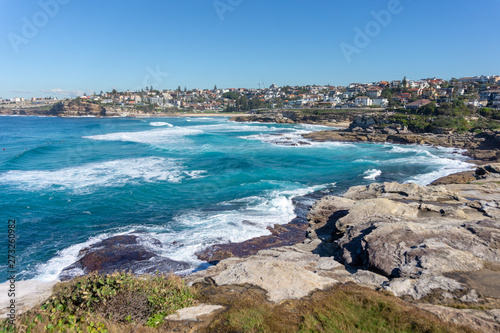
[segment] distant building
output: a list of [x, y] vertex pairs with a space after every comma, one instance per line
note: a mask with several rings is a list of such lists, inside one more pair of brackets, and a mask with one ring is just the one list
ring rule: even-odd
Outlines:
[[372, 105], [380, 106], [383, 107], [387, 107], [389, 104], [389, 102], [387, 98], [379, 97], [372, 99]]
[[414, 102], [410, 103], [406, 105], [405, 106], [406, 109], [417, 109], [426, 105], [430, 103], [431, 103], [431, 101], [426, 99], [421, 99]]
[[381, 96], [382, 92], [382, 88], [378, 87], [371, 87], [366, 90], [366, 96], [370, 97], [371, 98], [376, 98], [380, 96]]
[[366, 96], [360, 96], [355, 98], [355, 104], [358, 105], [364, 106], [368, 106], [372, 105], [372, 101], [370, 97]]

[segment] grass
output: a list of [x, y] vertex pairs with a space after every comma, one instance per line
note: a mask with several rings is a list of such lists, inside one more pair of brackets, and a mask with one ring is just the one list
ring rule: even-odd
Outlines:
[[[417, 308], [389, 294], [370, 290], [353, 284], [337, 286], [327, 291], [318, 291], [300, 301], [296, 300], [285, 301], [279, 304], [273, 304], [266, 301], [262, 292], [250, 289], [239, 295], [230, 295], [225, 299], [218, 296], [210, 296], [208, 301], [214, 301], [224, 305], [229, 309], [214, 319], [206, 332], [312, 332], [475, 332], [470, 329], [443, 322], [433, 315]], [[213, 295], [218, 293], [209, 292]]]

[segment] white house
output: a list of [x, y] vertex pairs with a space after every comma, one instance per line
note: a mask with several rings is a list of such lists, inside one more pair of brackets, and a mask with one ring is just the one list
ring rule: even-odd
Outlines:
[[380, 106], [383, 107], [387, 107], [389, 104], [389, 102], [387, 98], [379, 97], [372, 99], [372, 105]]
[[364, 106], [368, 106], [372, 105], [372, 99], [366, 96], [360, 96], [355, 98], [355, 104], [358, 105]]

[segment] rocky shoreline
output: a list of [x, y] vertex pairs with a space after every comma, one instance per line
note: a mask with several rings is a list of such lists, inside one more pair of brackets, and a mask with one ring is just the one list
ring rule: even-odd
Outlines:
[[[315, 290], [328, 288], [332, 285], [353, 282], [359, 285], [377, 290], [384, 290], [438, 316], [442, 320], [470, 327], [483, 332], [496, 332], [500, 330], [500, 220], [500, 164], [496, 163], [499, 158], [500, 136], [497, 131], [478, 134], [414, 134], [401, 127], [376, 128], [365, 115], [355, 118], [349, 129], [315, 132], [303, 136], [309, 139], [321, 141], [373, 142], [388, 142], [406, 144], [424, 144], [463, 148], [479, 167], [475, 170], [443, 177], [426, 186], [411, 184], [386, 183], [351, 187], [343, 196], [324, 196], [313, 205], [306, 217], [308, 224], [304, 240], [293, 245], [257, 250], [243, 254], [215, 246], [208, 251], [213, 261], [220, 261], [217, 265], [186, 277], [191, 284], [202, 283], [208, 279], [218, 285], [251, 284], [266, 290], [270, 301], [279, 302], [283, 300], [300, 298]], [[260, 116], [263, 121], [272, 120]]]
[[[442, 178], [427, 186], [412, 184], [386, 183], [351, 187], [342, 196], [322, 195], [295, 200], [297, 217], [287, 225], [270, 227], [271, 235], [236, 244], [216, 245], [198, 254], [200, 258], [215, 265], [184, 277], [189, 285], [244, 286], [251, 285], [262, 289], [270, 303], [302, 298], [317, 290], [325, 290], [333, 286], [351, 283], [377, 290], [388, 292], [418, 307], [434, 314], [442, 320], [470, 327], [481, 332], [500, 332], [500, 186], [499, 141], [500, 135], [496, 132], [477, 134], [414, 134], [398, 126], [377, 128], [366, 116], [355, 117], [348, 130], [321, 131], [304, 135], [307, 139], [320, 141], [387, 142], [410, 144], [426, 144], [465, 149], [479, 166], [476, 170], [452, 175]], [[112, 247], [124, 246], [135, 251], [137, 259], [145, 263], [154, 256], [139, 246], [137, 238], [116, 239]], [[84, 249], [85, 256], [71, 268], [84, 270], [84, 258], [92, 258], [99, 266], [107, 255], [106, 244], [100, 244], [93, 249]]]
[[352, 187], [342, 196], [325, 196], [315, 203], [307, 215], [308, 223], [305, 240], [293, 245], [261, 250], [244, 258], [234, 256], [220, 261], [217, 265], [185, 277], [191, 284], [212, 282], [219, 286], [251, 284], [266, 290], [269, 301], [278, 302], [287, 299], [300, 299], [314, 290], [351, 282], [377, 290], [385, 290], [436, 315], [444, 320], [474, 328], [483, 332], [497, 332], [500, 328], [500, 223], [500, 164], [491, 164], [477, 168], [474, 181], [468, 184], [428, 185], [386, 183]]

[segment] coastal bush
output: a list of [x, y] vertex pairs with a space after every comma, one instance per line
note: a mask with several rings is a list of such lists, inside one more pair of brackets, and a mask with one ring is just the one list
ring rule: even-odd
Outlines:
[[500, 120], [500, 110], [493, 109], [489, 108], [482, 108], [478, 110], [478, 114], [484, 117], [493, 119]]
[[225, 297], [215, 290], [206, 290], [207, 298], [204, 302], [214, 302], [226, 306], [228, 310], [218, 315], [206, 329], [206, 332], [268, 332], [272, 333], [283, 332], [419, 332], [474, 332], [473, 330], [455, 325], [441, 322], [437, 317], [425, 311], [419, 309], [387, 293], [374, 291], [352, 284], [338, 285], [327, 291], [317, 291], [301, 300], [289, 300], [276, 304], [268, 302], [263, 294], [256, 288], [248, 288], [242, 294], [227, 293]]
[[39, 307], [31, 310], [24, 314], [17, 320], [15, 328], [8, 325], [6, 320], [0, 326], [0, 331], [11, 332], [108, 332], [111, 328], [131, 326], [142, 326], [157, 327], [163, 323], [166, 316], [181, 308], [191, 306], [196, 303], [195, 294], [180, 278], [174, 275], [158, 275], [137, 277], [127, 273], [116, 273], [106, 276], [95, 274], [79, 278], [69, 282], [57, 285], [52, 296]]

